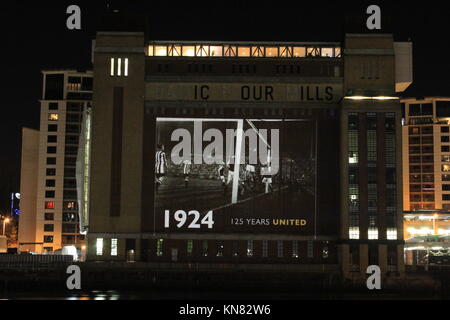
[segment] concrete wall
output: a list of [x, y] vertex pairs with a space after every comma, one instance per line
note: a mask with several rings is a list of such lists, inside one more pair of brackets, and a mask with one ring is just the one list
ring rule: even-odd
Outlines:
[[[26, 128], [22, 128], [22, 143], [21, 166], [21, 178], [20, 185], [21, 201], [20, 205], [21, 209], [21, 213], [19, 221], [19, 230], [18, 237], [19, 243], [27, 242], [28, 243], [32, 243], [36, 242], [36, 198], [37, 194], [39, 145], [39, 131], [37, 130]], [[36, 251], [36, 245], [24, 245], [19, 247], [19, 251]]]

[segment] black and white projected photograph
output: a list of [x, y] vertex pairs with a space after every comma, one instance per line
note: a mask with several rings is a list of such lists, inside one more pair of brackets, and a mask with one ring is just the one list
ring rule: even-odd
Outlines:
[[315, 121], [306, 119], [204, 119], [158, 118], [156, 124], [155, 179], [155, 214], [158, 222], [164, 222], [162, 227], [175, 231], [191, 231], [198, 228], [202, 231], [223, 232], [255, 231], [262, 232], [295, 232], [301, 234], [309, 234], [314, 230], [316, 174], [316, 154]]

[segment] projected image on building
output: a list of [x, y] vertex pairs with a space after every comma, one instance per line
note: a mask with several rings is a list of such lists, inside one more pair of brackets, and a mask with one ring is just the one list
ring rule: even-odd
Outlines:
[[171, 231], [234, 232], [293, 232], [303, 234], [310, 234], [314, 228], [315, 218], [316, 156], [315, 121], [298, 119], [292, 120], [244, 119], [206, 119], [158, 118], [156, 122], [155, 179], [155, 216], [157, 228]]

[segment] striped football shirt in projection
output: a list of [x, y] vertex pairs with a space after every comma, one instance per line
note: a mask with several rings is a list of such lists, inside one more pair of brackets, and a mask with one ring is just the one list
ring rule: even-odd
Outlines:
[[166, 160], [166, 156], [164, 151], [158, 151], [156, 152], [155, 167], [155, 173], [158, 174], [165, 174]]

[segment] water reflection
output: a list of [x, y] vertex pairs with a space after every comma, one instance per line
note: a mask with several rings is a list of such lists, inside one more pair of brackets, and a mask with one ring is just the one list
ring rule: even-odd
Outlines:
[[119, 300], [121, 296], [120, 296], [119, 292], [115, 291], [116, 290], [102, 291], [95, 290], [89, 293], [84, 293], [74, 294], [69, 296], [65, 298], [62, 299], [65, 300], [80, 300], [84, 301], [89, 300]]

